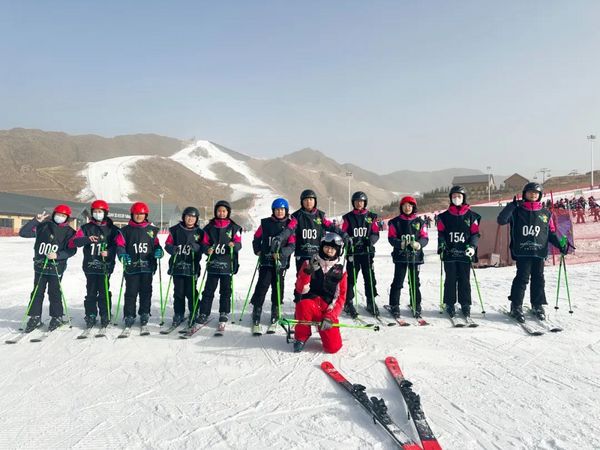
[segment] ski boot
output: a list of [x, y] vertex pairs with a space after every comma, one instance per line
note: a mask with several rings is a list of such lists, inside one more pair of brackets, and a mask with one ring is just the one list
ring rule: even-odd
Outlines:
[[525, 323], [525, 319], [522, 307], [521, 305], [517, 305], [513, 304], [514, 305], [511, 305], [510, 315], [516, 320], [521, 323]]
[[66, 323], [63, 319], [62, 316], [55, 316], [57, 317], [52, 317], [49, 323], [48, 328], [49, 331], [52, 331], [60, 327]]
[[149, 320], [150, 314], [146, 313], [142, 313], [144, 314], [140, 314], [140, 324], [141, 326], [145, 326], [147, 325]]
[[293, 351], [294, 353], [298, 353], [302, 351], [305, 345], [305, 342], [297, 340], [296, 340], [293, 345]]
[[24, 332], [26, 333], [30, 333], [40, 326], [41, 326], [41, 317], [39, 316], [31, 316], [28, 321], [25, 328]]
[[197, 317], [195, 322], [202, 325], [207, 323], [208, 319], [208, 316], [205, 314], [199, 314]]
[[174, 314], [173, 319], [172, 326], [175, 327], [179, 326], [184, 320], [184, 315], [182, 314]]
[[374, 303], [368, 303], [366, 307], [367, 312], [368, 312], [374, 316], [379, 316], [379, 311], [377, 305]]
[[466, 318], [470, 317], [470, 305], [461, 305], [461, 311], [462, 315]]
[[532, 312], [537, 319], [542, 320], [540, 321], [546, 320], [546, 316], [544, 308], [542, 305], [534, 306], [532, 304]]
[[390, 305], [390, 309], [389, 310], [392, 316], [397, 319], [400, 318], [401, 314], [399, 305]]
[[344, 312], [348, 314], [352, 319], [354, 319], [358, 318], [358, 314], [352, 302], [352, 300], [346, 302], [344, 308]]
[[422, 317], [422, 312], [420, 304], [419, 306], [418, 304], [413, 312], [413, 314], [414, 318], [419, 319], [423, 318]]
[[126, 327], [131, 327], [134, 325], [135, 321], [135, 317], [133, 316], [126, 316], [124, 320], [125, 326]]
[[260, 322], [260, 320], [262, 312], [262, 307], [258, 306], [254, 306], [253, 309], [252, 316], [252, 320], [254, 324]]
[[102, 328], [104, 328], [108, 327], [109, 323], [109, 321], [108, 316], [102, 315], [101, 314], [100, 323]]
[[230, 318], [230, 314], [229, 313], [221, 312], [219, 316], [219, 321], [220, 323], [224, 323], [228, 322]]
[[450, 316], [448, 317], [454, 318], [456, 314], [455, 308], [453, 304], [447, 304], [445, 308], [446, 313]]
[[89, 314], [91, 315], [86, 315], [84, 318], [85, 323], [87, 328], [92, 328], [96, 323], [96, 315], [94, 314]]

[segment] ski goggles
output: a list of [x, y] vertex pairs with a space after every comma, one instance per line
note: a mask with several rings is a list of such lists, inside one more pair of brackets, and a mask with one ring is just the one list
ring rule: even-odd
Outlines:
[[341, 237], [337, 234], [332, 232], [326, 232], [324, 236], [321, 241], [325, 244], [331, 244], [336, 246], [340, 248], [343, 247], [343, 241]]

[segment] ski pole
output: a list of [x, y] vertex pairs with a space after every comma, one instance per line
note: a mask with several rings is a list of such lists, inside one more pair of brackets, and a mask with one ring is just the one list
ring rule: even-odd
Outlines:
[[198, 292], [196, 292], [195, 285], [196, 276], [194, 275], [192, 280], [193, 282], [193, 297], [194, 295], [192, 315], [190, 319], [190, 323], [193, 323], [192, 320], [195, 320], [196, 314], [197, 313], [200, 294], [202, 292], [208, 270], [207, 269], [213, 253], [211, 253], [207, 258], [205, 271], [202, 277], [200, 285]]
[[373, 271], [372, 266], [371, 255], [369, 247], [367, 247], [368, 264], [369, 276], [370, 291], [371, 291], [372, 300], [374, 307], [373, 309], [376, 313], [377, 309], [375, 306], [375, 298], [373, 282]]
[[118, 324], [120, 310], [120, 306], [122, 297], [123, 285], [125, 277], [125, 263], [121, 260], [123, 271], [122, 276], [120, 284], [120, 288], [119, 293], [117, 307], [115, 315], [115, 322], [112, 323], [116, 326]]
[[471, 260], [470, 264], [473, 275], [475, 282], [478, 295], [482, 311], [481, 312], [482, 314], [486, 314], [482, 298], [480, 291], [479, 285], [476, 274], [475, 269], [473, 265], [473, 263]]
[[173, 277], [173, 273], [175, 268], [175, 264], [178, 256], [180, 254], [176, 253], [175, 253], [172, 264], [170, 264], [171, 273], [169, 279], [165, 296], [165, 303], [168, 303], [169, 293]]
[[230, 279], [231, 299], [230, 312], [233, 317], [234, 309], [234, 247], [230, 245], [230, 273], [231, 281]]
[[443, 258], [441, 254], [440, 255], [440, 297], [439, 310], [440, 308], [439, 314], [443, 314], [443, 286]]
[[557, 285], [556, 301], [555, 306], [555, 310], [559, 309], [558, 303], [559, 299], [560, 285], [562, 268], [563, 264], [563, 258], [561, 254], [561, 257], [559, 261], [559, 267]]
[[355, 251], [354, 243], [351, 241], [352, 256], [352, 261], [350, 261], [352, 264], [354, 285], [353, 285], [355, 308], [358, 307], [358, 299], [357, 284], [357, 280], [356, 267], [354, 263]]
[[62, 301], [64, 309], [68, 319], [70, 329], [72, 327], [70, 314], [69, 313], [68, 308], [61, 281], [61, 277], [59, 274], [58, 270], [58, 266], [56, 262], [53, 262], [56, 274], [58, 281]]
[[[103, 261], [104, 281], [105, 296], [108, 319], [109, 323], [112, 319], [111, 312], [111, 307], [109, 295], [108, 274], [107, 270], [106, 259], [103, 255], [102, 257]], [[106, 242], [101, 247], [101, 251], [106, 251]], [[103, 236], [101, 234], [101, 239]]]
[[243, 308], [240, 314], [238, 321], [241, 323], [245, 310], [247, 306], [250, 295], [250, 294], [255, 277], [259, 267], [260, 261], [260, 254], [257, 259], [257, 261], [251, 281], [251, 283], [248, 289], [247, 295], [244, 303]]
[[[336, 323], [332, 323], [332, 327], [337, 328], [345, 328], [366, 329], [375, 331], [379, 331], [379, 326], [375, 324], [356, 324]], [[280, 319], [280, 322], [291, 325], [295, 325], [299, 324], [303, 325], [320, 326], [321, 322], [316, 321], [312, 321], [291, 319]]]
[[21, 323], [20, 329], [23, 329], [23, 327], [31, 309], [34, 300], [38, 291], [42, 276], [43, 276], [43, 272], [47, 266], [48, 260], [47, 256], [45, 256], [44, 264], [43, 264], [41, 272], [33, 292], [32, 292], [30, 300], [26, 309], [26, 311]]
[[161, 259], [158, 259], [158, 263], [159, 285], [160, 302], [161, 320], [159, 324], [161, 326], [165, 325], [164, 324], [164, 315], [166, 307], [166, 301], [164, 301], [162, 283], [162, 276]]
[[567, 290], [567, 295], [569, 307], [569, 313], [573, 315], [573, 312], [571, 302], [570, 292], [569, 288], [567, 271], [566, 262], [564, 258], [564, 255], [561, 254], [563, 267], [564, 270], [566, 290]]
[[278, 315], [277, 319], [279, 320], [282, 316], [281, 295], [281, 290], [280, 273], [281, 263], [279, 259], [280, 255], [278, 253], [277, 255], [275, 267], [276, 286], [277, 292], [277, 305]]

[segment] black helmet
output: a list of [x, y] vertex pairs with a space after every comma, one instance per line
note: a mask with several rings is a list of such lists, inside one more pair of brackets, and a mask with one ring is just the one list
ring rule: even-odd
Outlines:
[[459, 193], [463, 195], [463, 204], [467, 204], [467, 195], [466, 191], [464, 187], [459, 185], [456, 185], [451, 188], [449, 192], [449, 196], [450, 202], [452, 198], [452, 194], [457, 193]]
[[231, 210], [231, 208], [230, 203], [224, 200], [220, 200], [215, 203], [213, 213], [216, 218], [217, 208], [222, 207], [226, 208], [227, 212], [227, 218], [230, 218]]
[[535, 182], [529, 182], [523, 187], [522, 196], [523, 201], [525, 201], [525, 193], [528, 191], [534, 191], [539, 193], [539, 197], [538, 197], [537, 201], [541, 201], [543, 193], [543, 189], [541, 185], [539, 183]]
[[364, 207], [366, 208], [368, 203], [368, 199], [367, 195], [363, 192], [361, 191], [357, 191], [352, 195], [351, 199], [352, 207], [354, 207], [354, 202], [358, 200], [360, 200], [364, 201]]
[[301, 204], [302, 206], [302, 201], [307, 198], [313, 198], [315, 201], [315, 208], [317, 205], [317, 197], [316, 193], [312, 190], [311, 189], [307, 189], [301, 192], [300, 199]]
[[[331, 232], [326, 232], [322, 238], [320, 242], [319, 249], [319, 256], [324, 259], [329, 260], [335, 260], [343, 255], [343, 241], [341, 237], [337, 233]], [[332, 247], [336, 249], [336, 253], [334, 257], [330, 258], [323, 252], [323, 247], [326, 245]]]
[[199, 218], [200, 213], [198, 209], [194, 207], [190, 206], [187, 206], [183, 211], [181, 218], [182, 222], [186, 221], [185, 220], [186, 215], [195, 217], [196, 219], [195, 225], [196, 223], [197, 225]]

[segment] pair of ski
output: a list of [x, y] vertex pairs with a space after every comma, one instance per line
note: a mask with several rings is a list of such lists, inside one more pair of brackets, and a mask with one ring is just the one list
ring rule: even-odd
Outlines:
[[[91, 335], [94, 328], [94, 326], [92, 326], [84, 329], [82, 333], [77, 336], [77, 339], [81, 340], [86, 339]], [[106, 336], [107, 326], [103, 327], [101, 326], [94, 335], [94, 337], [99, 338], [104, 337]]]
[[365, 386], [358, 384], [353, 384], [349, 381], [335, 368], [331, 362], [325, 361], [321, 364], [321, 368], [334, 380], [354, 397], [357, 402], [370, 414], [375, 422], [382, 426], [399, 447], [406, 450], [442, 450], [426, 419], [422, 409], [419, 395], [412, 391], [412, 383], [405, 378], [396, 359], [389, 355], [385, 360], [386, 366], [396, 382], [407, 407], [408, 412], [421, 442], [422, 448], [410, 438], [391, 418], [387, 412], [387, 407], [384, 400], [374, 397], [368, 398]]
[[[263, 334], [263, 329], [262, 325], [258, 324], [259, 325], [253, 325], [251, 330], [253, 336], [262, 336]], [[275, 334], [277, 328], [278, 322], [274, 322], [269, 325], [266, 330], [266, 334]]]
[[515, 319], [505, 307], [501, 308], [502, 312], [512, 319], [514, 321], [520, 325], [523, 330], [527, 333], [532, 336], [539, 336], [544, 335], [546, 331], [554, 333], [563, 331], [562, 327], [550, 320], [541, 320], [532, 312], [534, 311], [529, 310], [531, 317], [532, 315], [533, 322], [531, 321], [520, 322]]
[[[58, 327], [51, 330], [47, 328], [43, 330], [41, 330], [44, 324], [40, 323], [38, 327], [31, 331], [27, 333], [24, 329], [18, 333], [11, 338], [5, 340], [5, 344], [15, 344], [22, 340], [26, 336], [30, 336], [30, 342], [37, 343], [41, 342], [47, 338], [52, 332], [67, 325], [67, 322]], [[41, 333], [37, 334], [39, 330]]]
[[476, 322], [469, 316], [466, 317], [461, 315], [456, 315], [453, 317], [446, 313], [446, 314], [450, 321], [453, 327], [458, 328], [462, 328], [466, 327], [471, 328], [475, 328], [480, 325]]
[[[410, 326], [410, 323], [406, 320], [398, 316], [398, 317], [394, 316], [391, 311], [391, 306], [389, 305], [384, 305], [384, 307], [394, 319], [399, 326], [403, 327]], [[417, 318], [415, 318], [416, 321], [418, 326], [426, 326], [430, 324], [426, 320], [421, 317]]]
[[[132, 329], [134, 327], [131, 327], [125, 326], [123, 330], [121, 332], [117, 337], [118, 339], [122, 339], [127, 338], [131, 335]], [[140, 330], [139, 335], [142, 336], [146, 336], [150, 335], [150, 331], [148, 325], [140, 325]]]
[[[189, 339], [193, 337], [196, 333], [212, 321], [212, 318], [209, 318], [206, 322], [202, 323], [195, 323], [190, 326], [179, 331], [179, 339]], [[215, 333], [215, 336], [222, 336], [224, 332], [225, 328], [225, 322], [220, 322], [218, 327]]]

